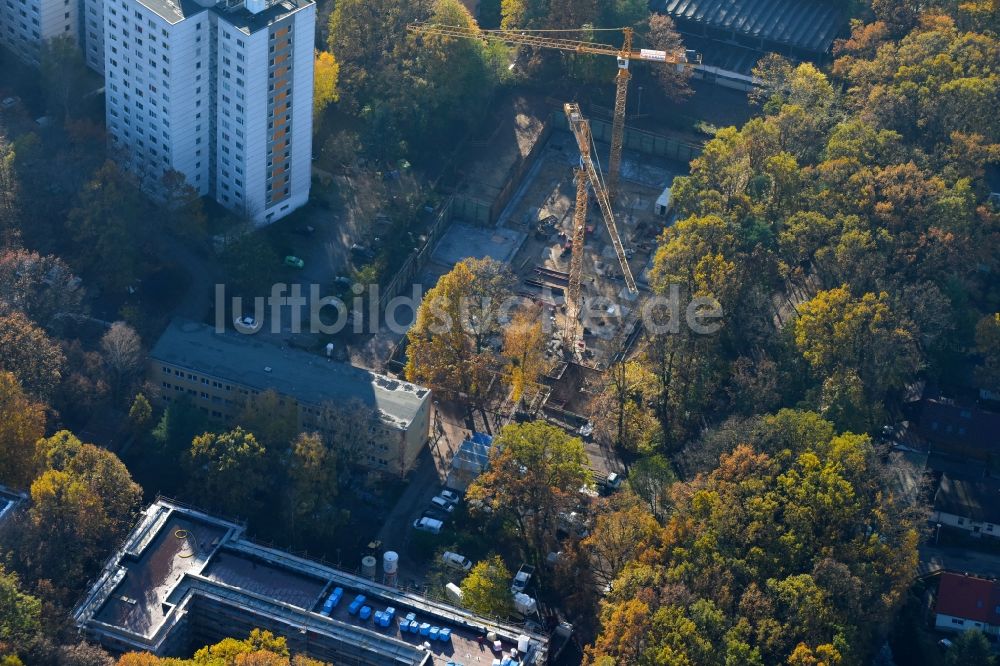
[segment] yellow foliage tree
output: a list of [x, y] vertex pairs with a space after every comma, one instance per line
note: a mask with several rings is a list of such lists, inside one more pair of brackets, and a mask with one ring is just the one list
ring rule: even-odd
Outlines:
[[314, 117], [318, 117], [330, 104], [339, 100], [338, 80], [339, 76], [339, 64], [333, 54], [329, 52], [316, 50], [315, 54], [314, 69], [314, 82], [313, 105]]

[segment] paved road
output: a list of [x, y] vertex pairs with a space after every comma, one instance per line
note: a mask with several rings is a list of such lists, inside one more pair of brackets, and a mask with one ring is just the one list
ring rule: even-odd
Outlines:
[[965, 548], [947, 547], [941, 547], [930, 545], [924, 545], [919, 548], [920, 558], [919, 573], [923, 575], [941, 570], [947, 570], [972, 573], [994, 577], [1000, 577], [1000, 555], [969, 550]]
[[441, 431], [432, 425], [433, 438], [429, 446], [423, 450], [418, 460], [417, 467], [411, 474], [408, 485], [399, 500], [387, 516], [378, 536], [383, 545], [383, 550], [396, 550], [400, 555], [400, 583], [408, 584], [411, 579], [422, 580], [426, 572], [426, 566], [412, 561], [407, 554], [407, 545], [412, 532], [412, 522], [428, 508], [430, 500], [441, 488], [454, 454], [467, 432], [462, 411], [450, 404], [440, 404], [435, 410], [440, 415]]

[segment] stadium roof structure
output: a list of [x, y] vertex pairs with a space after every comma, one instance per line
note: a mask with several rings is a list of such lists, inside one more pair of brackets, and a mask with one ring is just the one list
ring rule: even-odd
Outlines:
[[827, 53], [834, 40], [846, 24], [845, 16], [836, 3], [822, 0], [658, 0], [653, 4], [655, 9], [673, 18], [681, 32], [694, 32], [717, 38], [729, 39], [751, 46], [779, 45], [817, 54]]

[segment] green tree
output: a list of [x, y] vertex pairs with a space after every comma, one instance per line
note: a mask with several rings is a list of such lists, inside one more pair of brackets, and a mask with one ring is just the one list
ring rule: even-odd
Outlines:
[[40, 59], [40, 68], [41, 80], [46, 98], [47, 112], [67, 120], [81, 109], [81, 103], [85, 90], [83, 86], [87, 78], [87, 72], [81, 51], [73, 37], [59, 35], [45, 41], [42, 47]]
[[0, 657], [13, 651], [13, 657], [18, 653], [23, 654], [41, 636], [41, 604], [39, 600], [23, 592], [16, 574], [7, 572], [0, 563]]
[[959, 666], [969, 664], [979, 664], [983, 666], [993, 666], [997, 662], [987, 638], [981, 631], [974, 630], [962, 631], [953, 641], [951, 648], [946, 652], [945, 659], [946, 666]]
[[465, 607], [476, 613], [504, 618], [510, 614], [513, 609], [512, 598], [510, 591], [511, 575], [502, 559], [497, 555], [477, 562], [459, 586], [462, 591], [462, 602]]
[[259, 503], [258, 496], [266, 484], [265, 464], [267, 452], [252, 433], [237, 427], [230, 431], [218, 434], [207, 432], [193, 439], [187, 458], [187, 463], [190, 470], [189, 492], [201, 502], [229, 515], [248, 515]]
[[129, 423], [135, 432], [142, 432], [152, 417], [152, 407], [149, 401], [143, 393], [137, 393], [131, 405], [128, 415]]
[[262, 234], [249, 231], [227, 245], [221, 257], [222, 264], [235, 290], [244, 295], [263, 295], [277, 279], [280, 259], [277, 253]]
[[672, 485], [677, 480], [669, 459], [661, 454], [652, 454], [636, 461], [629, 469], [628, 485], [639, 498], [643, 500], [652, 514], [659, 517], [665, 513], [669, 489]]
[[79, 193], [75, 207], [69, 212], [66, 225], [79, 254], [79, 263], [91, 273], [98, 284], [120, 294], [140, 276], [143, 251], [149, 251], [149, 227], [144, 223], [147, 205], [133, 176], [121, 169], [115, 162], [108, 161], [93, 174]]
[[469, 500], [487, 503], [497, 514], [510, 516], [516, 523], [523, 538], [540, 554], [553, 534], [558, 511], [565, 509], [579, 489], [588, 482], [587, 457], [581, 441], [569, 435], [562, 429], [544, 422], [537, 421], [520, 424], [509, 424], [502, 429], [490, 450], [490, 462], [487, 470], [474, 481], [466, 493]]

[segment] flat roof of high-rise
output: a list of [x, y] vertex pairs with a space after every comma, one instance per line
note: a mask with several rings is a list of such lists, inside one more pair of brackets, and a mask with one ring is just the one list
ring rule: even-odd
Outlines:
[[322, 357], [302, 350], [280, 347], [253, 336], [230, 331], [219, 333], [210, 325], [176, 318], [166, 329], [149, 354], [151, 359], [263, 391], [270, 389], [303, 403], [314, 405], [329, 403], [341, 405], [355, 400], [379, 413], [384, 423], [406, 430], [430, 396], [430, 389]]
[[[501, 643], [503, 656], [511, 656], [519, 641], [528, 643], [528, 649], [515, 655], [515, 664], [528, 666], [546, 663], [549, 642], [546, 637], [322, 564], [247, 540], [242, 526], [162, 498], [150, 506], [74, 612], [75, 622], [87, 635], [113, 651], [143, 650], [163, 655], [179, 651], [177, 633], [185, 630], [219, 639], [242, 632], [245, 626], [260, 627], [286, 636], [291, 650], [338, 663], [413, 665], [431, 665], [491, 663], [498, 654], [477, 639], [493, 631]], [[394, 620], [385, 628], [348, 611], [348, 607], [359, 593], [373, 612], [395, 608]], [[413, 612], [418, 622], [451, 631], [450, 641], [433, 641], [420, 634], [402, 630], [398, 621]], [[344, 593], [330, 615], [320, 614], [325, 601], [338, 586]]]
[[269, 1], [261, 12], [254, 13], [247, 10], [243, 2], [227, 3], [223, 1], [215, 4], [198, 2], [197, 0], [136, 0], [141, 4], [154, 12], [170, 24], [175, 24], [187, 18], [204, 11], [214, 11], [232, 25], [248, 35], [266, 27], [309, 5], [314, 4], [314, 0], [289, 0]]

